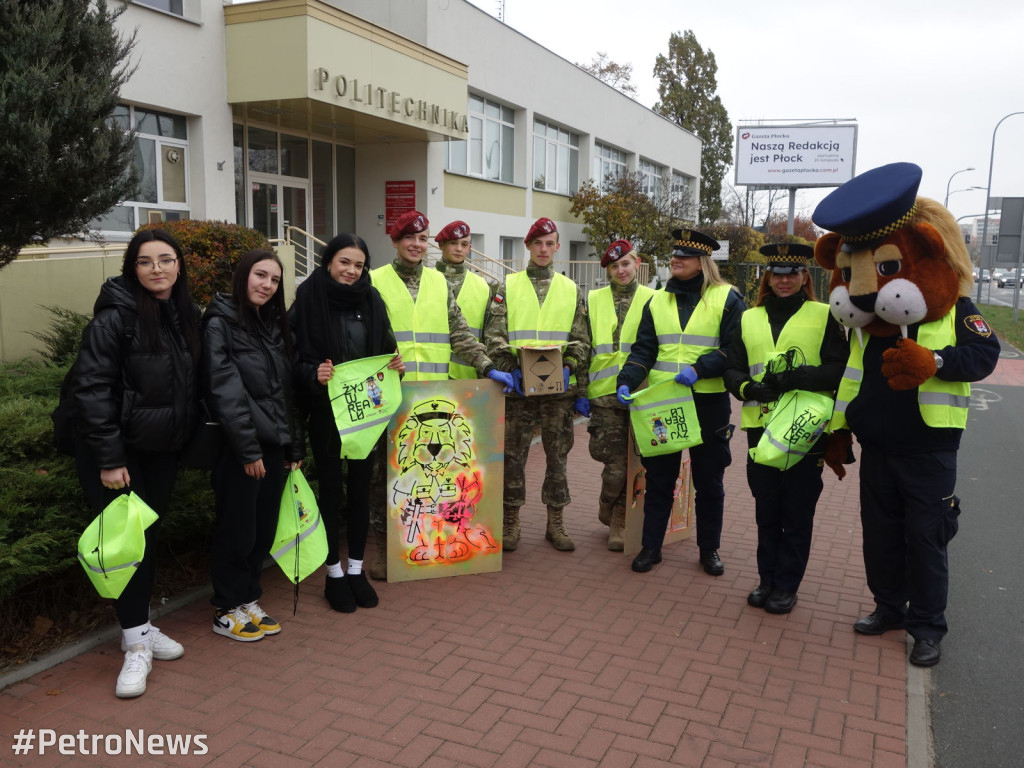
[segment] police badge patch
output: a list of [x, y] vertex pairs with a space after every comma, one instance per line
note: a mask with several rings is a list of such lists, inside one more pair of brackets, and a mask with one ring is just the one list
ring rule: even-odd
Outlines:
[[984, 337], [988, 337], [992, 335], [992, 331], [985, 319], [980, 315], [977, 314], [964, 317], [964, 322], [967, 328], [977, 334]]

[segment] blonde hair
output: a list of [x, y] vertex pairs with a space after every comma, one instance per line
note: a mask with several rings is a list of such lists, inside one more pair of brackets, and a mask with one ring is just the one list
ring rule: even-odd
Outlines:
[[704, 281], [701, 291], [702, 301], [707, 290], [710, 286], [725, 285], [729, 287], [738, 294], [740, 294], [738, 288], [727, 281], [722, 277], [716, 264], [709, 254], [701, 254], [699, 257]]
[[928, 223], [938, 231], [944, 242], [944, 260], [952, 267], [959, 280], [959, 296], [968, 296], [972, 294], [974, 281], [973, 266], [960, 229], [951, 213], [937, 201], [919, 196], [916, 200], [917, 209], [911, 223]]

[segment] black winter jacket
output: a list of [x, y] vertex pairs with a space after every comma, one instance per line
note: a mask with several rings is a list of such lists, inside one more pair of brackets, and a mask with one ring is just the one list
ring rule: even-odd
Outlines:
[[217, 294], [203, 315], [203, 379], [207, 401], [213, 417], [221, 423], [226, 444], [240, 464], [247, 464], [263, 457], [262, 444], [284, 447], [285, 456], [295, 462], [304, 457], [304, 438], [295, 409], [292, 387], [292, 364], [286, 355], [280, 328], [276, 321], [253, 318], [250, 329], [243, 329], [238, 323], [238, 308], [228, 294]]
[[[157, 352], [144, 350], [144, 335], [139, 327], [135, 298], [120, 275], [105, 281], [94, 307], [94, 316], [84, 330], [71, 391], [74, 401], [77, 434], [82, 437], [100, 469], [109, 469], [126, 466], [128, 451], [177, 451], [183, 446], [197, 421], [197, 373], [183, 334], [175, 306], [167, 301], [159, 301], [162, 322], [158, 335], [165, 351]], [[129, 341], [126, 330], [126, 317], [133, 330]]]

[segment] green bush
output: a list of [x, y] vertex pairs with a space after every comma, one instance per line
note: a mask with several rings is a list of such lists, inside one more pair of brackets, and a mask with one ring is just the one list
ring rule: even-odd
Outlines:
[[271, 244], [264, 235], [252, 229], [240, 225], [210, 220], [179, 220], [145, 225], [139, 229], [151, 229], [162, 228], [174, 236], [182, 247], [187, 261], [190, 290], [197, 303], [205, 308], [216, 292], [229, 292], [232, 271], [240, 256], [251, 249], [273, 250]]
[[76, 359], [83, 329], [90, 320], [90, 315], [57, 306], [43, 306], [54, 316], [47, 332], [30, 331], [31, 336], [44, 343], [45, 350], [43, 353], [46, 360], [58, 366], [69, 366]]

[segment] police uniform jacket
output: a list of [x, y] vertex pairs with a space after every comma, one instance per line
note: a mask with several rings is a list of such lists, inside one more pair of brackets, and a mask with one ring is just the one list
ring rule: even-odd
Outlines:
[[[659, 346], [650, 304], [646, 304], [630, 354], [617, 377], [617, 387], [626, 384], [632, 392], [639, 388], [657, 359]], [[701, 379], [722, 377], [728, 365], [726, 351], [740, 334], [740, 317], [745, 307], [742, 297], [734, 290], [729, 290], [721, 320], [718, 347], [702, 355], [692, 364]], [[675, 295], [681, 328], [685, 328], [699, 301], [704, 281], [703, 274], [685, 281], [673, 277], [668, 281], [664, 290]], [[695, 393], [695, 403], [702, 398], [725, 393]]]
[[[963, 430], [955, 427], [936, 428], [925, 425], [918, 403], [918, 388], [902, 391], [891, 390], [881, 371], [883, 352], [896, 346], [899, 336], [880, 337], [864, 334], [863, 377], [857, 394], [847, 407], [846, 418], [851, 430], [860, 442], [890, 453], [909, 454], [958, 449]], [[953, 310], [956, 343], [935, 351], [943, 358], [943, 366], [934, 374], [938, 379], [946, 381], [971, 382], [983, 379], [993, 371], [998, 360], [1000, 345], [971, 299], [960, 296]], [[916, 341], [920, 323], [908, 326], [908, 335]]]

